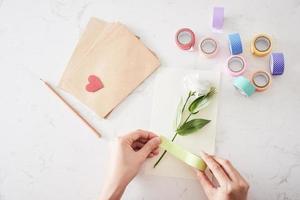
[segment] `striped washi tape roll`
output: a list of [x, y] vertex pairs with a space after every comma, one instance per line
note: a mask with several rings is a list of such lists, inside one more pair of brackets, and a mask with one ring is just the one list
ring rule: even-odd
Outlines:
[[256, 89], [252, 83], [246, 78], [242, 76], [240, 76], [235, 79], [233, 84], [236, 89], [242, 94], [245, 96], [249, 97], [250, 96], [254, 93]]
[[178, 47], [183, 50], [191, 50], [195, 43], [195, 35], [193, 31], [191, 29], [187, 28], [183, 28], [179, 30], [178, 30], [175, 36], [175, 40]]
[[239, 34], [237, 33], [232, 33], [234, 34], [230, 34], [228, 35], [229, 43], [229, 48], [231, 55], [237, 55], [242, 53], [243, 51], [242, 42]]
[[270, 64], [269, 62], [270, 70], [272, 75], [282, 75], [284, 72], [285, 65], [284, 61], [284, 57], [283, 53], [272, 53], [270, 57]]
[[245, 60], [242, 56], [236, 55], [232, 55], [234, 56], [230, 56], [227, 60], [226, 65], [225, 67], [228, 73], [233, 76], [238, 76], [244, 73], [247, 67], [247, 64]]
[[251, 50], [252, 54], [253, 54], [257, 56], [264, 56], [270, 53], [272, 49], [272, 44], [271, 37], [265, 34], [258, 34], [260, 35], [256, 35], [251, 43]]
[[270, 87], [271, 83], [271, 76], [268, 72], [260, 70], [255, 72], [254, 72], [251, 77], [251, 80], [253, 84], [256, 89], [256, 91], [260, 91], [258, 92], [264, 91]]

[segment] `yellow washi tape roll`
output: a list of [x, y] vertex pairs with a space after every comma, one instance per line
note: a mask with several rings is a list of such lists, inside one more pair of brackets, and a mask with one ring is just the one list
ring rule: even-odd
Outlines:
[[267, 35], [263, 34], [258, 34], [260, 35], [255, 36], [252, 42], [251, 43], [251, 50], [252, 54], [253, 54], [257, 56], [264, 56], [270, 53], [272, 49], [272, 44], [271, 37]]

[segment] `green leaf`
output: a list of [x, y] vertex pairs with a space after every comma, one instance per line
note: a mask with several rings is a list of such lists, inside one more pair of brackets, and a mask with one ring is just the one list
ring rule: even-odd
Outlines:
[[200, 96], [195, 99], [190, 105], [189, 107], [189, 111], [193, 114], [197, 114], [200, 110], [206, 107], [211, 102], [209, 101], [212, 96], [216, 93], [216, 91], [215, 87], [211, 87], [209, 92], [205, 95]]
[[206, 100], [206, 96], [201, 96], [197, 98], [190, 104], [189, 109], [189, 111], [193, 114], [195, 114], [199, 112], [205, 105], [207, 102], [208, 104], [207, 98]]
[[197, 131], [202, 128], [212, 120], [202, 119], [194, 119], [192, 120], [191, 120], [181, 125], [180, 128], [178, 128], [176, 132], [180, 135], [185, 135], [193, 133]]

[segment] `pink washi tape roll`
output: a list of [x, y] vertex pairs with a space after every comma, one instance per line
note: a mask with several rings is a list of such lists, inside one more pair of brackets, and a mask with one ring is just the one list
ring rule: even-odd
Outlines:
[[199, 49], [202, 53], [203, 54], [207, 57], [212, 57], [216, 55], [218, 51], [219, 47], [219, 46], [218, 42], [214, 39], [210, 37], [206, 37], [204, 38], [203, 38], [199, 44]]
[[235, 55], [231, 55], [227, 60], [226, 64], [226, 68], [229, 74], [233, 76], [238, 76], [244, 73], [247, 67], [247, 64], [245, 60], [242, 56]]
[[195, 35], [193, 31], [191, 29], [187, 28], [183, 28], [179, 30], [178, 30], [176, 34], [175, 40], [178, 47], [183, 50], [190, 50], [195, 44]]

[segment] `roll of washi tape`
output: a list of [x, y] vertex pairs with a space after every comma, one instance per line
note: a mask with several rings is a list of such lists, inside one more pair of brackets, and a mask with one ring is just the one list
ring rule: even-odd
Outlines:
[[235, 55], [228, 57], [226, 64], [226, 68], [229, 74], [233, 76], [238, 76], [244, 73], [247, 67], [247, 64], [245, 60], [242, 56]]
[[239, 34], [237, 33], [232, 33], [234, 34], [230, 34], [228, 35], [229, 43], [229, 47], [231, 55], [237, 55], [242, 53], [243, 51], [243, 49], [241, 39]]
[[213, 8], [213, 9], [212, 26], [213, 30], [217, 32], [220, 32], [222, 30], [224, 22], [224, 7], [217, 6]]
[[251, 50], [252, 54], [256, 55], [257, 56], [264, 56], [270, 53], [272, 48], [272, 44], [271, 39], [270, 37], [264, 34], [260, 34], [256, 36], [255, 36], [252, 42], [251, 43]]
[[189, 50], [194, 46], [195, 42], [195, 35], [193, 31], [191, 29], [187, 28], [183, 28], [177, 31], [175, 39], [177, 46], [183, 50]]
[[206, 37], [204, 38], [203, 38], [199, 44], [199, 48], [202, 53], [206, 56], [209, 57], [213, 57], [218, 51], [219, 47], [218, 42], [214, 39], [210, 37]]
[[180, 146], [173, 142], [172, 142], [163, 136], [160, 136], [161, 142], [160, 147], [164, 149], [169, 153], [178, 159], [195, 168], [199, 170], [204, 171], [206, 168], [207, 167], [204, 161], [198, 156], [190, 152], [189, 152]]
[[234, 84], [233, 84], [235, 88], [239, 90], [240, 93], [244, 95], [249, 97], [250, 96], [254, 93], [256, 89], [252, 83], [246, 78], [242, 76], [237, 77], [234, 81]]
[[256, 89], [256, 91], [258, 91], [260, 92], [265, 90], [269, 88], [271, 84], [271, 76], [268, 72], [264, 71], [257, 71], [252, 74], [251, 80], [253, 84]]
[[270, 70], [272, 75], [282, 75], [284, 72], [285, 65], [284, 62], [284, 57], [283, 53], [272, 53], [270, 57]]

